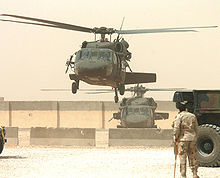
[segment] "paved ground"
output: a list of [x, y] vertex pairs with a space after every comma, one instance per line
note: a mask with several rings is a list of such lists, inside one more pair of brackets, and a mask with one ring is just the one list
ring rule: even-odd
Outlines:
[[[173, 171], [174, 157], [172, 148], [137, 148], [133, 149], [125, 148], [85, 148], [63, 147], [54, 148], [50, 147], [6, 147], [0, 157], [0, 178], [21, 177], [28, 177], [26, 178], [35, 177], [37, 178], [42, 177], [57, 178], [70, 177], [83, 178], [92, 177], [131, 178], [140, 178], [144, 177], [151, 178], [169, 178], [173, 177]], [[220, 168], [199, 168], [199, 174], [201, 178], [205, 178], [220, 177]], [[191, 171], [188, 171], [188, 177], [192, 177]], [[177, 177], [179, 177], [179, 167], [177, 167]]]

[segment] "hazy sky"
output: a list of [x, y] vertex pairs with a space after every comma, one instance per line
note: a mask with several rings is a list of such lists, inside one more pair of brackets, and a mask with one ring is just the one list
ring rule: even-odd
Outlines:
[[[95, 95], [91, 95], [80, 93], [73, 95], [69, 92], [41, 92], [40, 88], [70, 88], [72, 82], [69, 79], [68, 75], [64, 73], [66, 68], [65, 63], [67, 59], [73, 53], [80, 49], [81, 43], [85, 40], [89, 41], [94, 39], [93, 34], [65, 30], [3, 22], [0, 22], [0, 96], [4, 96], [6, 100], [112, 100], [115, 94]], [[93, 28], [103, 26], [119, 29], [124, 16], [125, 18], [123, 29], [179, 27], [188, 26], [220, 25], [220, 0], [135, 0], [113, 0], [109, 1], [99, 0], [23, 0], [16, 1], [12, 0], [0, 0], [0, 14], [5, 13], [21, 15], [52, 20], [61, 22], [74, 24]], [[132, 58], [130, 64], [133, 70], [137, 72], [153, 72], [157, 73], [157, 82], [153, 84], [144, 85], [151, 88], [177, 87], [194, 88], [205, 88], [220, 89], [220, 27], [215, 29], [200, 29], [198, 33], [171, 33], [151, 34], [129, 35], [123, 36], [130, 44], [129, 50], [132, 52]], [[172, 92], [158, 93], [149, 92], [146, 96], [152, 96], [159, 100], [168, 100], [172, 99]], [[101, 88], [81, 82], [79, 88]], [[126, 96], [130, 96], [129, 92]]]

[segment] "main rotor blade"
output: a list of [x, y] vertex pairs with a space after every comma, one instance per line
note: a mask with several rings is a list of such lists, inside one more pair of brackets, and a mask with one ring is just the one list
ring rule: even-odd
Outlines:
[[53, 92], [60, 91], [66, 91], [64, 92], [68, 91], [72, 91], [69, 89], [40, 89], [40, 91], [55, 91]]
[[86, 94], [108, 94], [113, 92], [108, 91], [110, 92], [105, 91], [107, 92], [102, 91], [104, 92], [86, 92]]
[[112, 89], [79, 89], [82, 91], [93, 91], [106, 92], [114, 92], [114, 90]]
[[[115, 91], [111, 89], [79, 89], [79, 91], [85, 91], [97, 93], [95, 92], [99, 93], [98, 92], [104, 93], [102, 92], [106, 93], [104, 92], [110, 93]], [[46, 88], [44, 89], [40, 89], [40, 91], [55, 91], [53, 92], [62, 91], [66, 91], [64, 92], [68, 91], [71, 91], [71, 89], [67, 89], [59, 88], [61, 89], [57, 88]]]
[[20, 23], [36, 25], [47, 26], [51, 27], [64, 29], [78, 31], [92, 33], [92, 29], [90, 28], [69, 24], [58, 22], [47, 20], [35, 18], [30, 17], [22, 16], [7, 14], [1, 14], [0, 16], [11, 17], [27, 20], [38, 22], [41, 22], [46, 24], [34, 23], [24, 22], [20, 21], [6, 20], [1, 20], [3, 21], [7, 21], [11, 22]]
[[199, 27], [186, 27], [172, 28], [168, 28], [152, 29], [144, 29], [128, 30], [116, 30], [116, 33], [121, 34], [134, 34], [151, 33], [159, 33], [176, 32], [196, 32], [198, 31], [192, 29], [210, 28], [215, 28], [219, 26], [201, 26]]
[[181, 90], [179, 91], [186, 90], [186, 88], [157, 88], [153, 89], [149, 88], [149, 89], [146, 90], [149, 91], [178, 91]]
[[19, 23], [26, 24], [35, 25], [46, 26], [48, 27], [61, 28], [57, 26], [44, 24], [38, 23], [25, 22], [21, 21], [9, 20], [0, 19], [0, 21], [10, 22]]

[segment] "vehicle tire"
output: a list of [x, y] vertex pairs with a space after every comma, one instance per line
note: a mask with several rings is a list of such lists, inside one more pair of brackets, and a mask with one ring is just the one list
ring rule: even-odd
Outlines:
[[75, 94], [77, 93], [77, 85], [74, 81], [72, 84], [72, 93]]
[[119, 91], [120, 95], [124, 95], [125, 91], [125, 85], [124, 84], [120, 84], [119, 87]]
[[199, 166], [208, 167], [215, 167], [220, 166], [220, 127], [210, 124], [206, 124], [199, 126], [199, 132], [197, 140], [197, 158], [198, 164]]
[[0, 138], [0, 155], [2, 153], [4, 146], [1, 136]]

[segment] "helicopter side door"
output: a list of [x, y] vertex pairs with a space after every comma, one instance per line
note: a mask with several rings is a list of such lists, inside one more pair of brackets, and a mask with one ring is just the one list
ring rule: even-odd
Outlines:
[[119, 62], [118, 57], [115, 53], [112, 54], [113, 68], [113, 74], [112, 72], [114, 80], [117, 80], [117, 78], [119, 75], [119, 67], [118, 60]]
[[121, 82], [119, 83], [124, 84], [125, 79], [126, 75], [126, 66], [124, 61], [121, 61], [121, 68], [120, 75], [121, 79], [120, 77]]
[[116, 82], [120, 82], [121, 80], [121, 70], [122, 66], [121, 65], [121, 61], [120, 57], [116, 54], [117, 64], [116, 73], [116, 77], [115, 75]]

